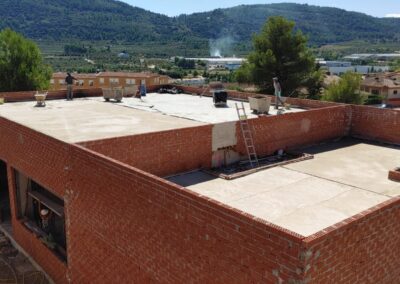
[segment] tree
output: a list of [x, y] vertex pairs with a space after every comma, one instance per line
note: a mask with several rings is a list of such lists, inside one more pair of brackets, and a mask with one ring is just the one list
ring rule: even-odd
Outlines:
[[0, 32], [0, 91], [21, 91], [40, 90], [47, 89], [49, 85], [52, 72], [50, 68], [43, 64], [41, 54], [38, 47], [32, 42], [26, 39], [21, 35], [9, 29], [6, 29]]
[[360, 91], [360, 87], [362, 79], [361, 75], [350, 71], [342, 75], [341, 80], [337, 82], [332, 83], [328, 88], [323, 96], [323, 100], [331, 101], [336, 102], [356, 104], [362, 104], [365, 100], [365, 95]]
[[298, 88], [301, 83], [315, 70], [315, 61], [306, 45], [307, 41], [306, 37], [300, 31], [294, 32], [295, 22], [289, 21], [282, 17], [270, 17], [264, 26], [260, 34], [253, 37], [254, 51], [248, 57], [248, 64], [245, 64], [237, 73], [236, 77], [242, 81], [246, 81], [246, 77], [259, 86], [262, 91], [273, 92], [272, 77], [278, 77], [281, 83], [284, 95], [288, 95]]
[[306, 97], [308, 99], [320, 100], [322, 91], [323, 90], [324, 76], [322, 72], [318, 67], [317, 69], [310, 74], [305, 80], [302, 84], [303, 86], [307, 88], [308, 94]]

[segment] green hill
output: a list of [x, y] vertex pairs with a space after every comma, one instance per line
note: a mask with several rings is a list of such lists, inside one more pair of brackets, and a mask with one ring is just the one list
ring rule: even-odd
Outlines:
[[71, 40], [86, 41], [115, 41], [121, 43], [133, 44], [154, 43], [154, 48], [162, 49], [164, 44], [170, 47], [175, 43], [187, 43], [193, 48], [203, 49], [206, 54], [205, 42], [227, 37], [228, 41], [242, 44], [244, 49], [248, 48], [252, 33], [258, 32], [269, 16], [280, 15], [295, 21], [298, 28], [308, 35], [311, 45], [321, 45], [358, 40], [376, 42], [398, 42], [400, 38], [400, 19], [386, 19], [372, 17], [364, 14], [346, 11], [340, 9], [287, 3], [262, 5], [243, 5], [226, 9], [219, 9], [209, 12], [171, 17], [150, 12], [118, 1], [108, 0], [94, 0], [90, 1], [72, 0], [1, 0], [0, 5], [0, 29], [9, 27], [34, 40], [62, 42], [67, 42]]
[[104, 0], [83, 1], [79, 0], [1, 0], [0, 5], [0, 28], [9, 27], [33, 39], [44, 39], [63, 40], [67, 39], [94, 40], [123, 40], [127, 42], [142, 41], [151, 41], [167, 39], [176, 40], [192, 33], [184, 26], [180, 25], [172, 18], [140, 9], [118, 1]]
[[256, 5], [243, 5], [227, 9], [219, 9], [210, 12], [179, 16], [179, 20], [187, 25], [197, 36], [209, 38], [216, 38], [228, 35], [240, 41], [246, 41], [250, 39], [252, 33], [259, 32], [260, 28], [268, 17], [277, 15], [282, 16], [295, 21], [298, 28], [308, 35], [311, 43], [319, 45], [349, 41], [354, 40], [373, 40], [398, 41], [400, 37], [400, 19], [377, 18], [360, 13], [350, 12], [340, 9], [297, 4], [282, 3], [280, 4]]

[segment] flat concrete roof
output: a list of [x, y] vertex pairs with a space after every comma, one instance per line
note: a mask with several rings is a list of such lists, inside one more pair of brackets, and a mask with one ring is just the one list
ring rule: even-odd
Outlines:
[[[132, 108], [149, 111], [155, 113], [161, 113], [166, 115], [188, 119], [206, 123], [214, 123], [212, 124], [239, 120], [238, 119], [235, 104], [238, 101], [230, 100], [227, 103], [228, 107], [214, 107], [213, 100], [211, 97], [204, 97], [181, 94], [167, 94], [149, 93], [147, 96], [142, 98], [142, 100], [135, 98], [124, 98], [120, 105]], [[249, 118], [255, 118], [258, 116], [253, 114], [248, 103], [244, 103], [245, 108]], [[292, 107], [290, 110], [285, 110], [281, 109], [280, 113], [298, 112], [305, 111], [304, 109]], [[271, 106], [269, 114], [272, 115], [277, 115], [278, 111]], [[96, 97], [90, 99], [98, 101], [103, 101], [103, 98]]]
[[[213, 106], [212, 98], [179, 94], [175, 95], [150, 93], [141, 100], [136, 98], [124, 98], [121, 103], [105, 102], [102, 97], [75, 99], [73, 101], [59, 100], [46, 101], [46, 107], [35, 107], [35, 101], [0, 104], [0, 116], [16, 122], [50, 136], [69, 143], [73, 143], [161, 131], [205, 125], [211, 123], [219, 123], [238, 120], [237, 113], [235, 107], [235, 101], [228, 100], [228, 107], [218, 108]], [[250, 118], [258, 116], [251, 114], [248, 102], [244, 104]], [[284, 110], [283, 113], [290, 112], [304, 111], [303, 109], [293, 108], [289, 110]], [[271, 107], [270, 114], [275, 116], [278, 112]]]
[[46, 101], [46, 107], [35, 107], [35, 102], [7, 103], [0, 106], [0, 116], [16, 122], [50, 136], [69, 143], [73, 143], [139, 134], [175, 129], [204, 125], [204, 123], [194, 121], [140, 110], [125, 107], [115, 103], [108, 103], [101, 101], [86, 99], [76, 99], [72, 101], [60, 100]]
[[388, 180], [388, 171], [400, 165], [400, 148], [374, 145], [355, 140], [345, 140], [341, 142], [306, 149], [306, 151], [315, 155], [314, 159], [274, 168], [229, 181], [215, 177], [200, 171], [176, 176], [168, 179], [193, 191], [230, 206], [307, 237], [324, 229], [392, 198], [400, 194], [400, 184], [392, 181]]

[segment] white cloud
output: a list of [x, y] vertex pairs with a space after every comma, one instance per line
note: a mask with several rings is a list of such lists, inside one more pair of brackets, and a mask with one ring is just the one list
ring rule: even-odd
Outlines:
[[391, 14], [386, 14], [385, 17], [396, 18], [400, 18], [400, 13], [395, 13]]

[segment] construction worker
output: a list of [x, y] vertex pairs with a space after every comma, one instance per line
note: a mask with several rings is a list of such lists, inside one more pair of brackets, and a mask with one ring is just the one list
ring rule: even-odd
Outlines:
[[67, 73], [67, 78], [66, 76], [65, 81], [67, 85], [67, 100], [73, 100], [73, 81], [78, 79], [73, 77], [70, 73]]
[[273, 80], [273, 84], [275, 92], [275, 109], [279, 109], [279, 104], [280, 102], [283, 107], [284, 105], [284, 103], [281, 98], [282, 89], [278, 79], [278, 77], [274, 77]]

